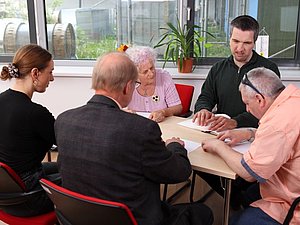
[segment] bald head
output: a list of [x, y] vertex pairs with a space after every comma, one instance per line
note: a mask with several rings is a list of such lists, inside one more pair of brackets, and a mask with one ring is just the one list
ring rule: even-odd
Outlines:
[[104, 55], [98, 59], [94, 67], [92, 77], [92, 88], [97, 91], [98, 90], [104, 90], [110, 92], [118, 92], [122, 91], [128, 82], [137, 80], [138, 74], [137, 69], [135, 65], [125, 53], [117, 52], [112, 52]]

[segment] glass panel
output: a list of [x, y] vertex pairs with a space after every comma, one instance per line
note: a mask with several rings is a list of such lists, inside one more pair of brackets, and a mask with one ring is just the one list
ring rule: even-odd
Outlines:
[[[246, 14], [250, 15], [257, 19], [261, 28], [261, 34], [269, 35], [269, 44], [267, 50], [269, 58], [275, 58], [294, 59], [295, 55], [295, 48], [297, 29], [297, 21], [299, 6], [299, 0], [291, 0], [287, 1], [277, 0], [201, 0], [195, 0], [195, 23], [214, 34], [216, 38], [214, 40], [208, 36], [206, 41], [213, 44], [212, 47], [203, 50], [202, 52], [204, 57], [226, 57], [230, 55], [229, 42], [230, 29], [229, 24], [232, 19], [239, 15]], [[263, 39], [262, 48], [266, 47]]]
[[177, 0], [109, 0], [95, 1], [91, 0], [87, 1], [81, 0], [77, 1], [69, 0], [46, 0], [47, 23], [48, 43], [49, 49], [53, 54], [56, 59], [94, 59], [108, 51], [114, 50], [122, 44], [133, 45], [154, 45], [158, 39], [160, 28], [165, 24], [167, 20], [174, 19], [177, 6]]
[[0, 56], [13, 56], [17, 49], [22, 46], [26, 44], [30, 43], [28, 16], [27, 5], [27, 0], [0, 0]]

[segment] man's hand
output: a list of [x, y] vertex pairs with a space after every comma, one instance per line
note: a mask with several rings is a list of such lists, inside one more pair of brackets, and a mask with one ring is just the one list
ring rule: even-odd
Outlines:
[[201, 126], [209, 126], [208, 129], [211, 129], [209, 130], [220, 132], [220, 131], [229, 130], [233, 129], [237, 127], [237, 123], [235, 120], [227, 118], [223, 116], [214, 116], [216, 115], [206, 109], [202, 109], [194, 115], [192, 121]]
[[227, 118], [223, 116], [215, 116], [208, 120], [207, 119], [207, 123], [211, 125], [210, 126], [209, 129], [215, 131], [219, 132], [222, 131], [229, 130], [233, 129], [237, 127], [237, 122], [235, 120]]
[[179, 138], [172, 137], [171, 139], [167, 139], [165, 142], [165, 144], [166, 146], [171, 143], [174, 142], [176, 142], [182, 145], [183, 147], [184, 145], [184, 141], [183, 141]]
[[223, 141], [227, 140], [226, 141], [226, 143], [231, 146], [235, 146], [237, 144], [250, 139], [252, 135], [252, 133], [249, 129], [247, 129], [243, 128], [245, 129], [240, 129], [228, 130], [219, 134], [217, 137], [219, 139]]
[[207, 152], [215, 154], [222, 158], [229, 167], [242, 178], [250, 182], [256, 181], [255, 180], [253, 176], [248, 173], [248, 171], [242, 166], [241, 162], [243, 155], [240, 153], [235, 151], [228, 145], [224, 142], [218, 139], [210, 139], [202, 141], [202, 147], [205, 152]]
[[193, 122], [201, 126], [205, 126], [209, 125], [208, 120], [214, 118], [214, 114], [206, 109], [203, 109], [201, 110], [195, 114], [194, 115], [192, 121]]
[[218, 152], [223, 150], [225, 148], [229, 148], [229, 146], [224, 142], [218, 139], [214, 139], [209, 139], [202, 141], [202, 147], [205, 152], [213, 153], [219, 155], [219, 153]]

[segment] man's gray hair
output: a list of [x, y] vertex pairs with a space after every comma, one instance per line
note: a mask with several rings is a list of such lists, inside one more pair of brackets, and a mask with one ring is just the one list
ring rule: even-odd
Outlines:
[[[259, 67], [251, 70], [247, 73], [248, 80], [252, 83], [255, 88], [264, 96], [267, 96], [272, 98], [276, 98], [281, 92], [285, 87], [284, 85], [276, 73], [269, 69], [263, 67]], [[247, 96], [253, 96], [258, 93], [257, 92], [247, 84], [243, 84], [243, 80], [239, 87], [240, 92], [242, 87], [246, 92]]]
[[92, 77], [92, 89], [97, 90], [104, 89], [108, 91], [122, 91], [128, 81], [135, 81], [138, 77], [138, 72], [136, 67], [130, 59], [125, 53], [117, 52], [111, 52], [104, 55], [98, 59], [94, 67]]

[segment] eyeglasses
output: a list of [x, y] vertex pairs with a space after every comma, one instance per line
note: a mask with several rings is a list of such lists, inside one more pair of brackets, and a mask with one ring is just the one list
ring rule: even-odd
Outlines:
[[136, 88], [141, 85], [141, 82], [139, 81], [135, 81], [135, 86]]
[[247, 73], [244, 75], [243, 81], [242, 79], [241, 83], [250, 87], [257, 93], [262, 96], [263, 99], [265, 99], [264, 95], [252, 84], [248, 78]]

